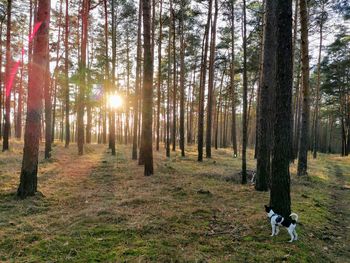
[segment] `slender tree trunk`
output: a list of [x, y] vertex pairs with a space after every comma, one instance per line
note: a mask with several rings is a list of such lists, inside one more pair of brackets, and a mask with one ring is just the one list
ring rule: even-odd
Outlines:
[[308, 39], [308, 21], [307, 4], [307, 0], [300, 0], [300, 10], [301, 32], [301, 46], [302, 58], [301, 56], [302, 64], [302, 80], [303, 94], [302, 115], [301, 130], [299, 147], [298, 162], [298, 167], [297, 174], [300, 176], [307, 175], [307, 156], [309, 144], [309, 114], [310, 110], [309, 101], [309, 62]]
[[298, 64], [297, 74], [297, 78], [295, 86], [295, 103], [294, 116], [294, 120], [293, 137], [294, 135], [293, 142], [293, 159], [296, 159], [298, 155], [299, 145], [300, 129], [301, 109], [301, 94], [300, 83], [301, 59], [299, 59]]
[[69, 28], [69, 0], [66, 0], [65, 19], [65, 38], [64, 42], [65, 48], [65, 58], [64, 71], [65, 79], [64, 77], [65, 85], [65, 147], [67, 148], [69, 147], [70, 139], [70, 112], [69, 81], [69, 52], [68, 48]]
[[[117, 35], [116, 28], [116, 19], [115, 4], [115, 0], [112, 0], [112, 85], [108, 85], [110, 82], [108, 77], [107, 82], [106, 80], [107, 85], [107, 89], [110, 95], [113, 94], [116, 90], [116, 81], [115, 77], [116, 71], [116, 60], [117, 52], [116, 33]], [[116, 154], [115, 145], [115, 109], [112, 108], [114, 107], [110, 107], [109, 112], [109, 146], [111, 150], [113, 156], [117, 155]], [[108, 40], [106, 43], [107, 61], [108, 59], [108, 45], [107, 47]], [[109, 72], [109, 67], [110, 66], [106, 65], [106, 70]], [[107, 14], [107, 6], [106, 8], [106, 16]], [[106, 26], [107, 29], [109, 28]], [[108, 30], [107, 31], [106, 33], [108, 33]], [[109, 77], [109, 73], [108, 74]]]
[[246, 159], [247, 137], [247, 57], [246, 24], [246, 0], [243, 0], [243, 105], [242, 136], [242, 140], [243, 138], [242, 147], [242, 184], [246, 184], [247, 182], [246, 163]]
[[[166, 136], [166, 157], [170, 158], [170, 99], [171, 71], [171, 54], [172, 48], [171, 50], [172, 40], [171, 42], [172, 36], [172, 22], [170, 22], [174, 19], [173, 17], [173, 13], [172, 0], [169, 0], [170, 8], [169, 12], [170, 12], [169, 30], [168, 49], [168, 67], [167, 86], [167, 117]], [[175, 68], [175, 64], [174, 62], [174, 66]]]
[[203, 144], [204, 122], [204, 107], [205, 87], [207, 67], [207, 56], [208, 50], [209, 34], [210, 24], [212, 13], [212, 0], [209, 0], [208, 14], [207, 19], [207, 23], [205, 27], [205, 30], [203, 38], [202, 47], [201, 71], [200, 74], [199, 98], [198, 119], [198, 143], [197, 141], [198, 147], [198, 161], [201, 162], [203, 161]]
[[[130, 58], [129, 35], [129, 31], [130, 30], [126, 29], [126, 52], [127, 68], [126, 66], [127, 74], [127, 82], [126, 80], [127, 87], [126, 96], [129, 97], [130, 83]], [[126, 146], [128, 144], [129, 132], [129, 115], [130, 113], [129, 104], [130, 103], [126, 102], [126, 110], [125, 119], [126, 117], [125, 124], [125, 138], [124, 142]], [[153, 59], [152, 60], [153, 62]]]
[[181, 0], [181, 13], [180, 18], [181, 20], [180, 25], [181, 29], [180, 38], [180, 46], [181, 44], [180, 51], [180, 142], [181, 156], [184, 157], [185, 155], [185, 118], [184, 120], [185, 111], [184, 107], [185, 107], [184, 103], [185, 97], [185, 44], [184, 33], [185, 35], [184, 28], [184, 19], [185, 5], [184, 0]]
[[143, 14], [143, 21], [144, 37], [143, 41], [144, 53], [143, 83], [143, 93], [142, 91], [143, 99], [142, 122], [142, 134], [141, 143], [143, 144], [144, 154], [144, 162], [145, 166], [144, 173], [145, 176], [149, 176], [153, 174], [153, 164], [152, 141], [152, 110], [153, 88], [152, 86], [153, 82], [153, 65], [151, 47], [151, 39], [150, 12], [150, 0], [143, 0], [142, 4]]
[[215, 149], [218, 149], [218, 144], [219, 126], [219, 117], [220, 111], [222, 107], [222, 94], [223, 82], [226, 71], [226, 63], [224, 69], [225, 70], [223, 70], [220, 83], [219, 95], [218, 99], [219, 99], [217, 104], [216, 117], [215, 134], [215, 138], [214, 143]]
[[[45, 82], [44, 90], [45, 108], [45, 159], [49, 159], [51, 156], [52, 132], [52, 108], [51, 93], [52, 95], [51, 86], [49, 62], [47, 59], [47, 62], [45, 76], [44, 82]], [[49, 50], [46, 52], [49, 53]]]
[[139, 0], [139, 8], [138, 21], [137, 42], [136, 74], [135, 91], [134, 106], [135, 110], [134, 110], [133, 131], [134, 129], [133, 137], [132, 158], [133, 160], [137, 160], [137, 150], [139, 119], [138, 117], [139, 113], [139, 91], [140, 81], [141, 59], [141, 29], [142, 7], [142, 0]]
[[39, 0], [39, 4], [36, 21], [43, 21], [34, 40], [33, 62], [31, 66], [32, 70], [30, 71], [28, 87], [28, 93], [27, 114], [25, 132], [25, 138], [22, 165], [20, 179], [20, 183], [18, 188], [17, 195], [22, 199], [28, 196], [33, 196], [37, 191], [37, 179], [40, 131], [42, 103], [42, 93], [44, 88], [47, 71], [46, 69], [49, 61], [49, 51], [48, 47], [49, 41], [50, 4], [50, 0]]
[[79, 70], [80, 74], [80, 80], [78, 100], [77, 119], [77, 123], [78, 145], [78, 154], [81, 155], [83, 154], [84, 138], [84, 117], [85, 101], [86, 79], [86, 62], [87, 48], [88, 28], [88, 24], [90, 4], [90, 0], [83, 0], [82, 11], [82, 27], [81, 50], [81, 57]]
[[274, 211], [284, 217], [289, 217], [291, 210], [290, 185], [290, 175], [289, 171], [290, 155], [289, 149], [286, 152], [286, 146], [290, 145], [291, 139], [291, 114], [293, 73], [292, 64], [292, 0], [278, 0], [276, 4], [276, 29], [277, 31], [276, 68], [275, 109], [275, 117], [273, 130], [274, 138], [272, 154], [271, 186], [270, 199], [270, 204], [274, 207]]
[[5, 119], [3, 139], [3, 151], [9, 150], [10, 125], [10, 105], [11, 101], [10, 82], [9, 83], [10, 76], [10, 72], [12, 63], [11, 54], [11, 22], [12, 4], [12, 0], [8, 0], [7, 3], [7, 24], [6, 45], [6, 57], [5, 78]]
[[317, 71], [317, 84], [316, 88], [315, 117], [313, 145], [313, 158], [317, 158], [318, 142], [318, 125], [319, 111], [320, 91], [320, 85], [321, 65], [321, 53], [322, 49], [323, 31], [323, 20], [321, 17], [320, 26], [320, 36], [318, 60]]
[[[173, 15], [171, 20], [173, 28], [172, 32], [173, 36], [172, 38], [173, 46], [173, 95], [172, 93], [173, 97], [172, 96], [173, 101], [172, 103], [173, 109], [172, 107], [173, 112], [172, 117], [173, 117], [172, 122], [173, 120], [172, 131], [172, 151], [176, 151], [176, 136], [177, 128], [176, 130], [177, 117], [176, 119], [177, 111], [177, 63], [176, 59], [177, 55], [176, 48], [176, 22], [175, 15]], [[175, 12], [173, 8], [173, 12]]]
[[17, 116], [16, 123], [17, 121], [16, 130], [16, 137], [17, 139], [21, 139], [22, 135], [22, 120], [23, 102], [23, 72], [24, 72], [23, 68], [24, 62], [23, 54], [22, 52], [21, 61], [21, 65], [22, 65], [20, 73], [20, 80], [18, 96], [18, 103], [17, 108], [18, 106], [17, 114], [16, 118]]
[[232, 114], [231, 137], [234, 156], [236, 159], [238, 152], [237, 148], [236, 121], [236, 99], [235, 76], [235, 49], [234, 51], [235, 43], [235, 31], [234, 33], [235, 27], [234, 5], [234, 1], [231, 1], [231, 54], [231, 71], [230, 78], [231, 92]]
[[[2, 86], [3, 88], [2, 81], [3, 81], [2, 74], [0, 74], [0, 140], [2, 139], [3, 135], [3, 127], [2, 122], [3, 112], [4, 100], [3, 91]], [[2, 46], [3, 44], [2, 36], [3, 26], [3, 20], [1, 20], [0, 23], [0, 68], [2, 68], [3, 56]]]
[[207, 116], [206, 139], [206, 156], [207, 158], [211, 158], [211, 146], [212, 122], [212, 118], [213, 96], [214, 83], [215, 59], [216, 37], [216, 30], [218, 11], [218, 0], [214, 0], [214, 17], [211, 30], [211, 42], [210, 47], [209, 68], [208, 91], [208, 95]]
[[160, 111], [161, 89], [160, 91], [162, 79], [161, 77], [162, 73], [161, 70], [162, 42], [162, 27], [163, 23], [162, 18], [162, 5], [163, 1], [161, 0], [160, 0], [159, 5], [159, 32], [158, 51], [158, 74], [157, 93], [157, 119], [156, 138], [156, 150], [159, 151], [160, 135]]

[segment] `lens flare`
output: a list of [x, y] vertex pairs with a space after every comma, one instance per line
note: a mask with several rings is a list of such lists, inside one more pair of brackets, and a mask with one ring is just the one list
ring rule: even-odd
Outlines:
[[110, 107], [116, 109], [120, 108], [123, 104], [123, 100], [119, 95], [113, 94], [114, 95], [110, 95], [108, 98], [109, 103]]

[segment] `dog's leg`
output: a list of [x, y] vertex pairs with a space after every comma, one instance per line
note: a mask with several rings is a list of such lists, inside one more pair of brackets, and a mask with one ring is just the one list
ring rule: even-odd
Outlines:
[[293, 231], [294, 239], [294, 240], [298, 240], [298, 235], [295, 229], [295, 227]]
[[275, 231], [276, 225], [275, 224], [271, 224], [272, 228], [272, 232], [271, 236], [274, 236], [275, 235]]
[[280, 226], [276, 225], [276, 230], [275, 235], [277, 236], [279, 232], [279, 227]]
[[288, 233], [290, 234], [291, 238], [289, 242], [293, 242], [294, 239], [293, 230], [294, 229], [288, 228]]

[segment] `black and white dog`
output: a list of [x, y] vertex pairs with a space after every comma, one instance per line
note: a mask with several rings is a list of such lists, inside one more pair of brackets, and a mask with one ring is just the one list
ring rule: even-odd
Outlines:
[[295, 229], [296, 227], [296, 223], [298, 220], [298, 215], [295, 213], [291, 213], [289, 217], [285, 218], [280, 215], [276, 214], [272, 209], [273, 208], [265, 205], [265, 210], [269, 217], [272, 229], [272, 233], [271, 236], [277, 235], [279, 232], [279, 226], [283, 226], [287, 228], [289, 234], [290, 234], [291, 238], [289, 242], [293, 242], [293, 241], [298, 239], [298, 236]]

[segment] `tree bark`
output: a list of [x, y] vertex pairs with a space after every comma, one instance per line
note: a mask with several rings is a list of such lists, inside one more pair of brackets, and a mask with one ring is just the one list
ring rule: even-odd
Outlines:
[[321, 53], [322, 49], [323, 33], [323, 17], [321, 17], [319, 32], [320, 33], [319, 52], [318, 56], [317, 73], [317, 80], [316, 93], [315, 112], [315, 120], [314, 129], [313, 148], [313, 156], [314, 160], [317, 156], [318, 144], [318, 125], [319, 111], [320, 91], [320, 87], [321, 67]]
[[212, 13], [212, 0], [209, 0], [209, 4], [208, 11], [207, 21], [203, 38], [202, 45], [202, 57], [201, 61], [200, 82], [199, 88], [198, 117], [198, 140], [197, 144], [198, 150], [198, 161], [201, 162], [203, 161], [203, 144], [204, 122], [204, 107], [205, 87], [207, 67], [207, 56], [208, 50], [209, 34], [210, 24]]
[[85, 102], [86, 80], [86, 63], [87, 47], [88, 29], [88, 25], [90, 5], [90, 0], [83, 0], [82, 9], [82, 25], [81, 48], [81, 55], [79, 68], [80, 78], [79, 92], [78, 99], [77, 120], [78, 150], [78, 154], [81, 155], [83, 154], [84, 140], [84, 116]]
[[300, 176], [307, 175], [307, 156], [309, 144], [309, 114], [310, 110], [309, 101], [309, 62], [308, 39], [308, 23], [307, 4], [307, 0], [300, 0], [300, 10], [301, 32], [301, 49], [302, 55], [301, 59], [302, 63], [302, 78], [303, 96], [302, 113], [301, 130], [299, 148], [298, 161], [298, 165], [297, 174]]
[[132, 160], [137, 160], [137, 153], [138, 137], [139, 117], [138, 119], [139, 113], [139, 88], [140, 84], [141, 56], [141, 29], [142, 7], [142, 0], [139, 0], [139, 6], [138, 21], [137, 42], [136, 74], [135, 89], [134, 108], [135, 108], [134, 112], [133, 127], [134, 132], [133, 133]]
[[185, 107], [184, 103], [185, 97], [185, 44], [184, 33], [185, 35], [184, 28], [184, 17], [185, 7], [184, 0], [181, 0], [181, 11], [180, 20], [181, 18], [180, 25], [181, 29], [180, 38], [180, 142], [181, 156], [184, 157], [185, 155], [185, 115]]
[[255, 189], [259, 191], [267, 191], [269, 187], [268, 185], [268, 181], [270, 177], [270, 152], [272, 123], [271, 108], [274, 102], [273, 99], [273, 91], [275, 88], [276, 64], [276, 49], [277, 45], [276, 40], [276, 4], [274, 0], [266, 0], [264, 39], [263, 63], [262, 70], [260, 93], [259, 125], [257, 130], [258, 134], [257, 161], [257, 169]]
[[69, 147], [70, 139], [70, 112], [69, 81], [69, 52], [68, 48], [69, 28], [69, 0], [66, 0], [65, 19], [65, 38], [64, 42], [65, 48], [65, 58], [64, 71], [65, 79], [64, 77], [65, 89], [65, 147], [67, 148]]
[[216, 37], [216, 29], [218, 13], [218, 0], [214, 0], [214, 17], [211, 29], [211, 41], [210, 45], [209, 68], [208, 91], [207, 117], [206, 138], [206, 158], [211, 158], [211, 154], [212, 124], [212, 119], [213, 95], [214, 83], [215, 59]]
[[[44, 89], [45, 109], [45, 159], [49, 159], [51, 157], [51, 153], [52, 147], [51, 149], [52, 137], [52, 108], [51, 93], [52, 95], [51, 89], [50, 70], [49, 65], [49, 61], [47, 61], [45, 76], [44, 82], [45, 84]], [[49, 50], [46, 52], [49, 53]]]
[[42, 104], [42, 93], [44, 89], [45, 81], [46, 68], [49, 61], [49, 51], [48, 53], [49, 37], [50, 9], [50, 0], [39, 0], [39, 4], [36, 21], [43, 21], [34, 39], [33, 62], [31, 66], [32, 70], [30, 71], [28, 87], [28, 96], [27, 109], [23, 158], [20, 179], [20, 183], [18, 188], [17, 195], [22, 199], [28, 196], [33, 196], [37, 191], [37, 176], [38, 166], [39, 144]]
[[141, 143], [143, 144], [144, 154], [144, 175], [149, 176], [153, 174], [153, 162], [152, 139], [152, 110], [153, 88], [152, 86], [153, 82], [153, 65], [151, 47], [151, 34], [150, 17], [150, 0], [143, 0], [143, 19], [144, 37], [143, 41], [144, 53], [143, 83], [143, 99], [142, 122], [142, 134]]
[[235, 43], [235, 31], [234, 33], [235, 27], [234, 5], [234, 1], [231, 1], [231, 54], [231, 72], [230, 76], [231, 94], [231, 99], [232, 107], [231, 111], [232, 116], [231, 135], [232, 144], [234, 157], [236, 158], [238, 154], [237, 144], [236, 125], [236, 99], [235, 76], [235, 49], [234, 51]]
[[11, 22], [12, 4], [12, 0], [8, 0], [7, 3], [7, 17], [6, 50], [6, 56], [5, 79], [5, 112], [4, 121], [5, 119], [3, 138], [3, 149], [1, 150], [5, 151], [9, 150], [10, 125], [10, 111], [11, 94], [9, 84], [10, 74], [12, 62], [11, 55]]
[[246, 184], [247, 182], [246, 163], [246, 159], [247, 137], [247, 57], [246, 24], [246, 0], [243, 0], [243, 110], [242, 131], [242, 180], [242, 184]]
[[159, 5], [159, 32], [158, 51], [158, 74], [157, 93], [157, 119], [156, 138], [156, 150], [159, 151], [160, 137], [160, 119], [161, 91], [162, 74], [161, 70], [162, 42], [162, 27], [163, 23], [162, 18], [162, 6], [163, 2], [164, 1], [160, 0]]
[[274, 211], [284, 217], [289, 217], [291, 210], [290, 185], [290, 175], [289, 171], [290, 153], [286, 148], [291, 143], [291, 115], [292, 93], [292, 81], [293, 77], [292, 62], [292, 0], [278, 0], [276, 4], [276, 25], [277, 32], [276, 67], [275, 110], [275, 114], [273, 130], [274, 137], [272, 153], [271, 187], [270, 198], [270, 204], [274, 207]]

